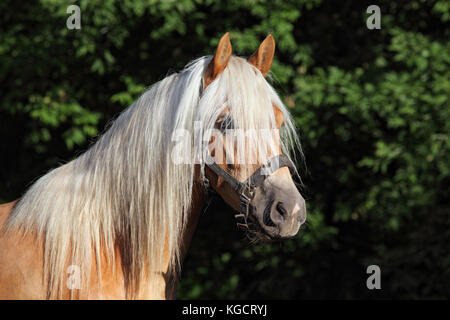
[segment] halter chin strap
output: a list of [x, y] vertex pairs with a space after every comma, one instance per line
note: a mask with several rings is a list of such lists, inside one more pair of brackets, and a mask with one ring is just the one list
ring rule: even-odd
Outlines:
[[[234, 216], [237, 218], [243, 218], [245, 223], [238, 223], [238, 225], [246, 225], [250, 207], [250, 203], [254, 196], [256, 189], [261, 186], [264, 181], [272, 174], [279, 169], [283, 167], [288, 167], [292, 175], [297, 174], [296, 168], [290, 159], [285, 154], [280, 154], [269, 159], [268, 162], [263, 165], [258, 169], [244, 182], [239, 181], [217, 164], [212, 157], [207, 156], [206, 166], [214, 172], [218, 177], [220, 176], [236, 193], [240, 199], [239, 213]], [[205, 183], [208, 188], [210, 188], [209, 181], [206, 179]]]

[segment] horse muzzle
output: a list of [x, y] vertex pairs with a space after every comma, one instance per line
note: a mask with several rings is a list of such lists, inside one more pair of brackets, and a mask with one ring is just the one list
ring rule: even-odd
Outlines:
[[274, 175], [265, 180], [263, 184], [255, 190], [255, 194], [251, 204], [252, 209], [250, 213], [253, 219], [257, 221], [262, 232], [267, 235], [270, 239], [281, 239], [293, 237], [297, 234], [301, 226], [306, 220], [306, 207], [304, 198], [300, 194], [291, 179], [279, 179]]

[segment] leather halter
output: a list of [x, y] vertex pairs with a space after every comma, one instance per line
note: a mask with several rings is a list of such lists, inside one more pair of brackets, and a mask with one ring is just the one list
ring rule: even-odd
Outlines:
[[[292, 175], [297, 174], [296, 168], [290, 159], [285, 154], [279, 154], [269, 159], [268, 162], [263, 165], [259, 168], [244, 182], [239, 181], [217, 164], [212, 157], [208, 155], [205, 165], [210, 169], [218, 176], [220, 176], [236, 193], [240, 199], [239, 213], [234, 216], [237, 218], [241, 218], [245, 221], [239, 225], [247, 226], [247, 220], [250, 208], [250, 203], [255, 194], [255, 190], [262, 185], [262, 184], [269, 176], [282, 167], [288, 167]], [[211, 189], [208, 179], [205, 177], [204, 183], [210, 192]]]

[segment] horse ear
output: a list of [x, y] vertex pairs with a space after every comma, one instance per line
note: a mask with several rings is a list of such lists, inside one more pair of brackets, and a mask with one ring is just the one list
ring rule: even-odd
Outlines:
[[266, 76], [271, 66], [274, 55], [275, 49], [275, 42], [273, 37], [270, 33], [261, 44], [258, 49], [248, 60], [248, 62], [258, 68], [264, 76]]
[[216, 52], [213, 58], [207, 68], [205, 72], [204, 79], [204, 88], [206, 88], [211, 82], [215, 80], [220, 73], [224, 70], [227, 65], [232, 53], [232, 48], [230, 40], [229, 31], [226, 34], [222, 36], [217, 47]]

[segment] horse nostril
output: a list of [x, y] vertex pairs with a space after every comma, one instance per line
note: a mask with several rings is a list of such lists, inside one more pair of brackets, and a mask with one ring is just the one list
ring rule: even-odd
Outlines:
[[265, 225], [271, 227], [275, 227], [275, 225], [270, 216], [270, 212], [272, 207], [272, 205], [274, 201], [272, 199], [267, 205], [264, 211], [263, 216], [263, 221]]
[[276, 206], [276, 208], [279, 214], [284, 218], [287, 213], [285, 208], [284, 208], [282, 203], [280, 201]]

